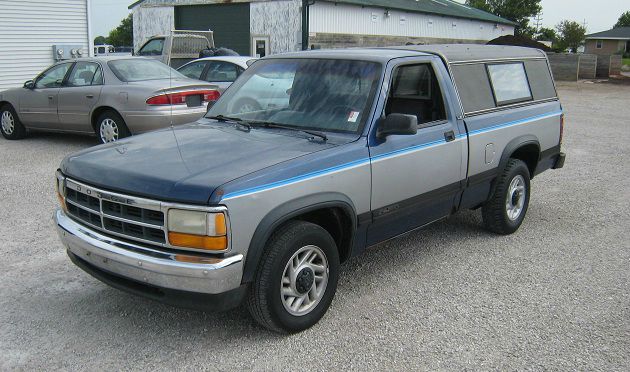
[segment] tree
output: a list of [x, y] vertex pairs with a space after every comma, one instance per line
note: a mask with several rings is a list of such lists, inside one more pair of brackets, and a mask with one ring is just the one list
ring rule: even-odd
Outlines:
[[532, 28], [528, 26], [530, 17], [533, 17], [543, 9], [540, 4], [541, 0], [467, 0], [466, 2], [469, 6], [492, 13], [496, 15], [518, 23], [515, 32], [518, 35], [526, 35], [531, 33]]
[[107, 38], [103, 36], [97, 36], [94, 40], [94, 45], [100, 45], [107, 44]]
[[129, 46], [133, 45], [133, 19], [131, 13], [129, 16], [122, 20], [120, 25], [111, 31], [107, 39], [111, 45], [116, 47], [125, 46]]
[[630, 11], [626, 11], [620, 16], [617, 22], [614, 26], [613, 28], [628, 27], [630, 27]]
[[536, 40], [541, 41], [555, 41], [557, 37], [556, 31], [554, 29], [550, 28], [544, 28], [544, 27], [540, 29], [536, 38]]
[[558, 41], [557, 45], [558, 49], [563, 50], [569, 48], [575, 53], [584, 40], [586, 32], [586, 28], [577, 22], [574, 21], [564, 20], [557, 25], [556, 28], [558, 36]]

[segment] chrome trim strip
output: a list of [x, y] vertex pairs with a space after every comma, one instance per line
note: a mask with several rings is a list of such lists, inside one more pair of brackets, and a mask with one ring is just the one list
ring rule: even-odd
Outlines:
[[163, 226], [132, 220], [116, 216], [103, 212], [101, 217], [131, 224], [138, 225], [143, 227], [152, 228], [158, 230], [166, 230]]
[[100, 269], [121, 277], [165, 288], [203, 293], [217, 294], [236, 288], [241, 284], [244, 256], [240, 254], [223, 258], [204, 256], [188, 256], [180, 253], [160, 251], [150, 247], [118, 240], [91, 230], [67, 216], [62, 210], [58, 209], [54, 215], [59, 236], [63, 243], [69, 251], [83, 260]]
[[544, 60], [548, 59], [544, 56], [540, 56], [538, 57], [528, 57], [522, 58], [514, 57], [495, 59], [486, 59], [472, 60], [460, 61], [448, 62], [452, 65], [458, 65], [475, 64], [493, 62], [512, 61], [516, 61], [539, 60]]
[[530, 106], [538, 104], [550, 102], [559, 101], [559, 97], [552, 97], [552, 98], [523, 102], [487, 109], [474, 111], [465, 113], [464, 118], [470, 117], [472, 116], [476, 116], [489, 113], [498, 112], [510, 109]]

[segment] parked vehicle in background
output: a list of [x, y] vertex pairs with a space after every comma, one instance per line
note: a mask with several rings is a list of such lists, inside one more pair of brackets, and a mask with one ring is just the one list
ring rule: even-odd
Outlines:
[[251, 57], [243, 56], [221, 56], [219, 57], [209, 57], [197, 59], [182, 66], [176, 69], [181, 73], [187, 77], [212, 83], [218, 86], [222, 94], [242, 73], [248, 66], [256, 60]]
[[[242, 89], [238, 98], [234, 100], [232, 110], [236, 112], [250, 112], [259, 110], [285, 106], [289, 100], [289, 90], [293, 83], [293, 75], [270, 71], [269, 72], [251, 77], [247, 83], [247, 89]], [[216, 84], [223, 93], [242, 73], [246, 69], [258, 59], [254, 58], [238, 56], [240, 57], [209, 57], [196, 60], [181, 67], [177, 70], [189, 78], [198, 79]]]
[[94, 57], [113, 56], [131, 56], [133, 53], [133, 47], [115, 47], [111, 45], [94, 45]]
[[159, 35], [151, 37], [140, 47], [135, 55], [153, 58], [158, 60], [174, 68], [177, 68], [189, 62], [198, 58], [201, 51], [214, 47], [213, 31], [172, 30], [169, 35]]
[[[563, 168], [565, 157], [561, 150], [564, 117], [545, 53], [531, 48], [471, 45], [433, 45], [375, 49], [326, 50], [284, 54], [262, 59], [247, 69], [210, 109], [205, 119], [167, 131], [157, 131], [107, 147], [100, 147], [65, 157], [56, 176], [61, 207], [55, 214], [59, 235], [72, 262], [98, 279], [120, 289], [179, 306], [227, 309], [246, 302], [252, 316], [262, 325], [277, 332], [297, 332], [312, 326], [325, 314], [335, 294], [341, 264], [370, 246], [444, 218], [458, 210], [481, 208], [485, 228], [498, 234], [514, 234], [524, 221], [530, 198], [530, 180], [545, 170]], [[269, 94], [290, 98], [279, 105], [245, 113], [235, 110], [239, 97], [255, 95], [259, 79], [292, 79], [291, 89], [276, 84]]]
[[8, 139], [19, 139], [25, 137], [27, 130], [56, 131], [96, 134], [101, 143], [116, 141], [127, 136], [166, 127], [195, 121], [206, 113], [208, 103], [216, 101], [220, 95], [217, 86], [187, 78], [175, 70], [153, 59], [129, 57], [100, 57], [60, 62], [52, 66], [33, 80], [27, 81], [23, 87], [0, 92], [0, 115], [2, 119], [1, 134]]
[[114, 46], [112, 45], [95, 45], [94, 48], [94, 55], [95, 57], [106, 56], [114, 53]]

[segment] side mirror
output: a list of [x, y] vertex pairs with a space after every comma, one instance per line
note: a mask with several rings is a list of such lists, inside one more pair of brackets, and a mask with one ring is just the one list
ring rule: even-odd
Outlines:
[[34, 89], [35, 85], [34, 81], [33, 80], [29, 80], [24, 83], [24, 88], [29, 89]]
[[390, 135], [412, 135], [417, 133], [417, 129], [418, 121], [416, 116], [396, 113], [392, 113], [379, 121], [378, 128], [376, 134], [377, 138], [384, 138]]

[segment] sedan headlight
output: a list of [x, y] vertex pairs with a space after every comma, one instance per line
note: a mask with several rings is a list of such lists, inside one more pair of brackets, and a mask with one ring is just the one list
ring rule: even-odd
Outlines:
[[174, 246], [215, 251], [222, 251], [228, 248], [227, 231], [227, 223], [225, 214], [221, 212], [212, 213], [197, 211], [178, 209], [170, 209], [168, 212], [168, 231], [169, 243]]

